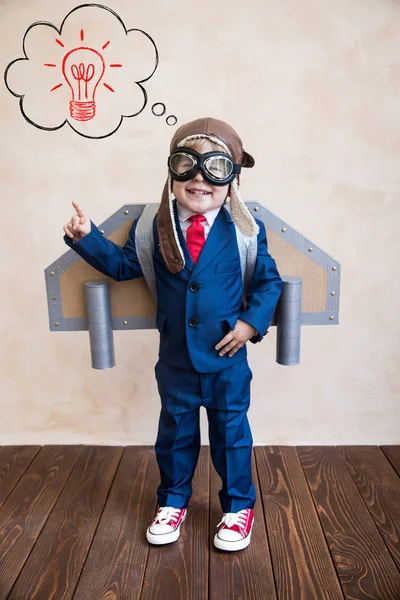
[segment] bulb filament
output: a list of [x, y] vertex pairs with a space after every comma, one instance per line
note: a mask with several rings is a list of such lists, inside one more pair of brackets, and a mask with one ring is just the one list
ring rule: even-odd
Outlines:
[[84, 63], [80, 63], [79, 67], [75, 64], [71, 64], [71, 71], [72, 75], [78, 82], [78, 101], [82, 100], [81, 82], [84, 81], [84, 90], [85, 98], [88, 99], [88, 82], [93, 78], [95, 71], [94, 65], [91, 63], [85, 67]]

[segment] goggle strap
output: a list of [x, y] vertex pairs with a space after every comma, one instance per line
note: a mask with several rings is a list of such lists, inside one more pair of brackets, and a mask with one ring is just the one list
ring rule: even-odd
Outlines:
[[[168, 159], [168, 164], [169, 166], [170, 157], [174, 155], [174, 154], [178, 154], [182, 152], [184, 154], [188, 154], [193, 157], [195, 158], [201, 153], [198, 153], [189, 148], [179, 147], [177, 147], [171, 154], [169, 158]], [[228, 159], [232, 162], [233, 168], [232, 173], [239, 174], [241, 171], [241, 165], [234, 162], [232, 157], [230, 156], [229, 156], [224, 157]]]
[[216, 137], [212, 135], [208, 134], [194, 134], [188, 136], [182, 140], [180, 142], [177, 146], [178, 147], [184, 147], [187, 143], [188, 141], [196, 139], [207, 139], [217, 144], [224, 148], [226, 153], [230, 154], [229, 148], [228, 147], [223, 141]]

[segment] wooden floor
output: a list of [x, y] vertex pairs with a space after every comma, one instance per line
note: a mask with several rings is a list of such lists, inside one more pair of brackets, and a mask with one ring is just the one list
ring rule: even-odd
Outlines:
[[223, 553], [213, 548], [212, 541], [221, 514], [218, 502], [219, 479], [210, 465], [208, 448], [203, 446], [194, 481], [194, 493], [179, 541], [164, 547], [150, 547], [145, 540], [145, 530], [155, 513], [158, 475], [153, 449], [146, 447], [108, 447], [62, 446], [28, 447], [0, 447], [0, 600], [250, 600], [400, 600], [400, 446], [288, 447], [256, 447], [254, 454], [254, 477], [257, 487], [256, 522], [250, 547], [239, 553]]

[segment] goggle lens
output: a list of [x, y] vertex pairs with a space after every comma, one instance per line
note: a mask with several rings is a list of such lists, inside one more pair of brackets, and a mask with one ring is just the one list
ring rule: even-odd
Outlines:
[[197, 163], [195, 158], [189, 154], [181, 153], [176, 153], [178, 154], [171, 155], [169, 164], [170, 168], [175, 174], [180, 176], [184, 175], [190, 171], [195, 167]]
[[233, 170], [233, 164], [231, 160], [227, 157], [221, 156], [214, 156], [216, 157], [211, 157], [205, 160], [204, 164], [204, 168], [206, 169], [210, 176], [218, 180], [224, 180], [232, 174]]
[[172, 174], [180, 178], [187, 176], [191, 179], [199, 169], [204, 175], [208, 180], [215, 182], [222, 182], [231, 177], [234, 172], [234, 163], [229, 157], [223, 154], [216, 153], [212, 156], [204, 156], [199, 153], [189, 150], [189, 152], [174, 152], [169, 159], [169, 167]]

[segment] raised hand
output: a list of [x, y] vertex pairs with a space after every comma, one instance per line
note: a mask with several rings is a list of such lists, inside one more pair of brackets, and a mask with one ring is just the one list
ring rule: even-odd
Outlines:
[[72, 204], [76, 212], [71, 218], [70, 220], [63, 228], [66, 235], [76, 242], [81, 239], [91, 231], [91, 225], [90, 220], [75, 201], [72, 201]]

